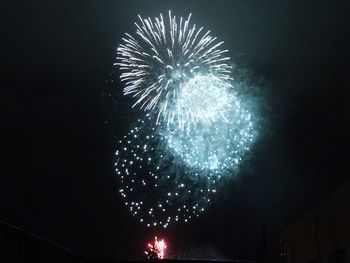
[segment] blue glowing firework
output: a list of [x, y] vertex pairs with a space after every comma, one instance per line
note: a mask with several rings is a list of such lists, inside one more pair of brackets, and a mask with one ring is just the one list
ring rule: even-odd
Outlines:
[[163, 128], [158, 129], [158, 132], [163, 135], [167, 143], [167, 150], [183, 162], [183, 165], [200, 170], [202, 174], [206, 174], [208, 170], [211, 172], [217, 171], [220, 173], [224, 170], [230, 169], [235, 170], [241, 162], [244, 155], [250, 148], [251, 143], [254, 141], [256, 134], [252, 114], [248, 111], [235, 94], [232, 92], [225, 97], [229, 105], [224, 111], [225, 117], [211, 124], [205, 123], [197, 123], [196, 127], [187, 131], [183, 132], [175, 125], [168, 125]]
[[210, 36], [210, 32], [202, 33], [203, 28], [197, 29], [196, 25], [190, 26], [190, 18], [177, 20], [169, 11], [169, 22], [165, 22], [162, 15], [154, 19], [142, 19], [139, 15], [140, 25], [136, 23], [136, 36], [127, 35], [117, 49], [117, 64], [122, 72], [121, 79], [125, 83], [124, 94], [135, 96], [136, 104], [146, 111], [144, 118], [139, 119], [134, 127], [118, 143], [116, 170], [120, 180], [120, 193], [132, 215], [137, 217], [148, 226], [158, 226], [167, 227], [170, 223], [178, 221], [185, 222], [201, 214], [226, 180], [238, 171], [239, 166], [250, 149], [257, 135], [254, 111], [239, 93], [240, 88], [230, 76], [229, 58], [225, 56], [226, 50], [219, 49], [223, 42], [216, 42], [216, 37]]

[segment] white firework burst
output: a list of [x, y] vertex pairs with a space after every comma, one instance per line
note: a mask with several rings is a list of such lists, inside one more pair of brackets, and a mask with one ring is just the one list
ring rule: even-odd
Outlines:
[[[214, 89], [223, 91], [219, 95], [224, 97], [230, 79], [231, 67], [227, 62], [231, 59], [225, 55], [229, 50], [221, 50], [222, 42], [218, 42], [216, 37], [211, 36], [210, 31], [205, 31], [202, 27], [198, 28], [195, 24], [190, 24], [191, 14], [185, 19], [178, 19], [169, 12], [168, 19], [164, 19], [162, 14], [154, 19], [149, 18], [145, 19], [139, 16], [140, 23], [136, 23], [136, 37], [128, 34], [123, 39], [124, 43], [119, 45], [117, 49], [117, 64], [123, 72], [120, 77], [125, 86], [123, 95], [132, 95], [135, 99], [134, 106], [138, 106], [146, 111], [152, 111], [157, 113], [156, 123], [163, 119], [167, 122], [177, 122], [182, 129], [187, 123], [211, 121], [222, 115], [221, 108], [217, 109], [213, 105], [219, 105], [215, 100], [211, 102], [211, 87], [207, 87], [210, 82], [215, 85]], [[207, 84], [204, 88], [194, 84], [193, 79], [199, 78], [205, 75]], [[181, 105], [187, 101], [192, 101], [185, 106]], [[196, 100], [201, 100], [199, 108]], [[186, 101], [183, 97], [187, 96]]]
[[116, 152], [116, 157], [115, 170], [118, 175], [120, 182], [119, 192], [124, 202], [131, 214], [149, 227], [166, 227], [171, 224], [177, 222], [187, 222], [194, 218], [198, 217], [205, 211], [211, 200], [215, 198], [217, 189], [221, 184], [222, 171], [207, 171], [206, 176], [201, 176], [200, 171], [184, 165], [182, 161], [165, 148], [168, 148], [167, 139], [160, 134], [155, 133], [155, 127], [148, 125], [152, 122], [150, 116], [146, 115], [144, 119], [139, 119], [136, 124], [118, 143], [118, 149]]

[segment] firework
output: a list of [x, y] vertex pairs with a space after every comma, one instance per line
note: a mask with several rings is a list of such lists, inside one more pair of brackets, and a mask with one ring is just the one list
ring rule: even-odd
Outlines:
[[133, 216], [137, 218], [148, 227], [166, 227], [170, 224], [177, 222], [187, 222], [193, 218], [198, 217], [205, 211], [207, 206], [216, 194], [217, 181], [222, 176], [216, 172], [207, 172], [205, 176], [197, 169], [184, 165], [183, 161], [168, 150], [168, 144], [167, 139], [157, 132], [155, 128], [148, 124], [153, 122], [148, 114], [145, 120], [139, 119], [134, 127], [118, 143], [118, 150], [116, 153], [117, 160], [115, 164], [115, 168], [120, 180], [120, 186], [119, 191], [124, 201], [125, 205]]
[[146, 114], [138, 120], [132, 129], [118, 142], [115, 167], [120, 180], [119, 191], [129, 212], [149, 227], [166, 227], [175, 222], [186, 222], [201, 215], [228, 179], [238, 172], [239, 166], [250, 149], [257, 135], [256, 117], [250, 104], [241, 94], [241, 85], [230, 78], [229, 58], [225, 56], [226, 50], [220, 50], [221, 42], [217, 42], [215, 37], [211, 36], [209, 31], [205, 33], [195, 25], [190, 25], [190, 15], [185, 19], [178, 19], [169, 12], [168, 23], [164, 20], [162, 14], [156, 19], [143, 19], [139, 16], [140, 24], [135, 23], [137, 29], [136, 36], [127, 35], [119, 46], [117, 52], [117, 63], [122, 71], [121, 80], [125, 83], [124, 94], [133, 96], [136, 100], [134, 104], [145, 110]]
[[145, 251], [145, 255], [146, 254], [148, 259], [164, 259], [165, 257], [165, 253], [167, 246], [164, 240], [165, 239], [158, 240], [158, 239], [155, 235], [155, 239], [153, 243], [154, 244], [148, 243], [147, 246], [147, 251]]
[[[208, 85], [224, 90], [229, 84], [231, 66], [226, 63], [231, 59], [224, 54], [229, 51], [219, 49], [224, 42], [218, 42], [216, 37], [211, 36], [210, 31], [204, 31], [203, 27], [199, 28], [190, 22], [191, 14], [185, 19], [178, 19], [169, 12], [168, 19], [164, 19], [162, 14], [155, 19], [139, 17], [140, 23], [135, 23], [136, 29], [136, 37], [127, 33], [117, 50], [117, 64], [122, 72], [121, 79], [125, 84], [124, 95], [131, 95], [136, 99], [134, 104], [147, 111], [155, 111], [157, 114], [156, 123], [162, 119], [168, 122], [177, 122], [181, 128], [193, 122], [206, 120], [211, 121], [218, 116], [222, 115], [220, 109], [225, 103], [216, 103], [225, 100], [225, 92], [221, 92], [220, 97], [213, 100], [211, 90]], [[185, 94], [189, 95], [195, 92], [192, 103], [188, 98], [184, 99]], [[204, 102], [198, 106], [197, 99]], [[218, 109], [213, 105], [221, 105]], [[203, 82], [209, 83], [202, 87]]]
[[118, 143], [116, 170], [120, 179], [120, 193], [131, 214], [149, 227], [155, 227], [160, 226], [165, 227], [175, 222], [187, 222], [193, 218], [199, 217], [206, 209], [211, 200], [215, 198], [217, 192], [238, 168], [244, 157], [256, 137], [256, 131], [251, 113], [244, 108], [237, 98], [231, 98], [233, 106], [229, 115], [229, 124], [225, 121], [217, 122], [212, 125], [203, 126], [191, 129], [189, 133], [183, 131], [176, 126], [152, 126], [152, 117], [148, 115], [143, 119], [139, 119], [134, 127]]
[[235, 170], [241, 162], [244, 155], [249, 151], [250, 147], [256, 136], [256, 133], [253, 120], [252, 115], [232, 92], [225, 97], [230, 107], [225, 108], [225, 113], [226, 117], [211, 124], [201, 123], [197, 123], [196, 128], [183, 132], [175, 125], [169, 125], [164, 128], [158, 129], [160, 134], [163, 136], [167, 143], [167, 150], [171, 152], [177, 159], [182, 161], [183, 165], [195, 169], [203, 175], [208, 174], [208, 171], [212, 173], [221, 173], [225, 170]]

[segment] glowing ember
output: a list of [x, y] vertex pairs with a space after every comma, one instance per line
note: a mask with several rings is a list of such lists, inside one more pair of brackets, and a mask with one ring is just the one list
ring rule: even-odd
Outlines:
[[145, 251], [145, 255], [146, 254], [148, 259], [164, 259], [165, 257], [165, 251], [167, 247], [166, 243], [165, 243], [164, 239], [160, 240], [159, 241], [155, 235], [155, 239], [153, 244], [149, 243], [147, 245], [147, 251]]

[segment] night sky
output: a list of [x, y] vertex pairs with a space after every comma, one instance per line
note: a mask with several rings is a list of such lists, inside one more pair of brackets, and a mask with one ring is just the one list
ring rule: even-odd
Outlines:
[[[294, 1], [290, 0], [248, 1], [128, 1], [26, 1], [3, 8], [0, 51], [1, 57], [1, 137], [0, 220], [19, 227], [70, 248], [79, 254], [94, 258], [118, 259], [125, 258], [137, 259], [142, 257], [146, 241], [152, 239], [154, 234], [163, 234], [170, 244], [170, 249], [174, 256], [231, 259], [252, 259], [261, 253], [261, 224], [266, 225], [269, 258], [278, 259], [279, 232], [305, 211], [315, 205], [350, 176], [344, 165], [348, 159], [349, 142], [345, 127], [349, 120], [345, 101], [349, 98], [349, 25], [345, 7], [332, 1]], [[138, 113], [131, 109], [132, 101], [122, 96], [122, 86], [118, 78], [119, 71], [114, 66], [117, 46], [125, 32], [133, 32], [137, 14], [153, 17], [171, 10], [178, 16], [193, 13], [193, 22], [204, 26], [225, 42], [234, 63], [250, 72], [251, 82], [258, 87], [256, 91], [264, 120], [261, 134], [239, 176], [229, 184], [217, 201], [210, 206], [205, 215], [186, 224], [172, 225], [166, 232], [147, 229], [129, 214], [118, 193], [118, 182], [114, 169], [116, 141], [127, 132]]]

